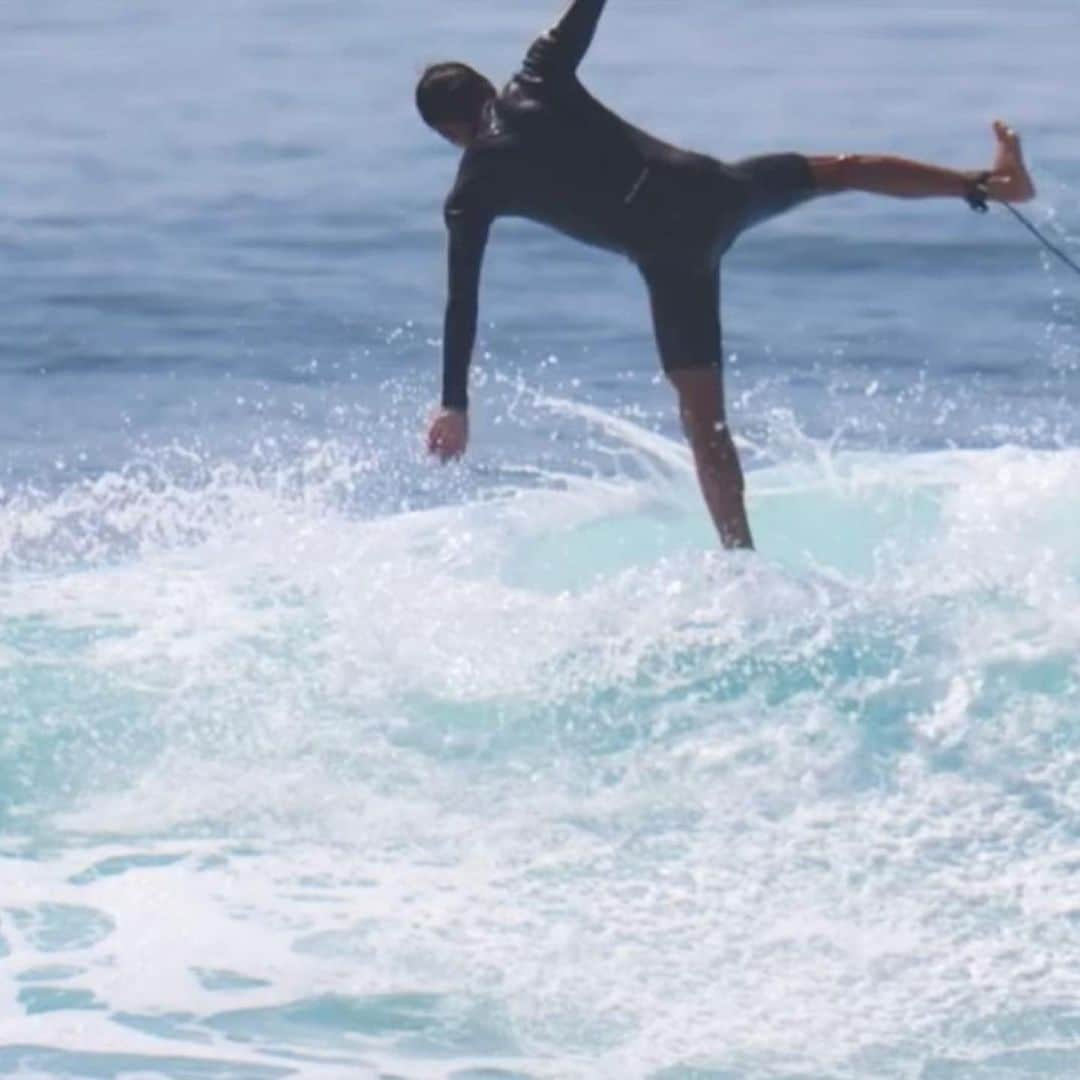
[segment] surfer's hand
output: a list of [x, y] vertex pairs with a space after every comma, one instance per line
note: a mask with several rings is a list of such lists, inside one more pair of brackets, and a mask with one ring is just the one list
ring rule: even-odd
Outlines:
[[441, 461], [446, 462], [461, 456], [465, 451], [468, 440], [468, 415], [465, 411], [443, 407], [438, 410], [431, 420], [427, 440], [428, 452], [439, 457]]

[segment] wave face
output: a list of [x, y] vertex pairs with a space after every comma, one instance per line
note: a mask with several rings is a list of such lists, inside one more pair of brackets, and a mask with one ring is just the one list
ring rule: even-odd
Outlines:
[[758, 557], [716, 553], [681, 446], [598, 410], [561, 404], [631, 464], [604, 478], [540, 472], [511, 476], [452, 507], [359, 515], [352, 497], [378, 470], [360, 454], [326, 442], [281, 466], [180, 468], [163, 460], [43, 494], [15, 491], [0, 509], [0, 995], [19, 1005], [6, 1022], [0, 1072], [39, 1075], [532, 1077], [983, 1077], [1074, 1074], [1080, 1066], [1078, 987], [1080, 764], [1076, 721], [1080, 696], [1080, 451], [1007, 449], [885, 456], [826, 452], [750, 474]]

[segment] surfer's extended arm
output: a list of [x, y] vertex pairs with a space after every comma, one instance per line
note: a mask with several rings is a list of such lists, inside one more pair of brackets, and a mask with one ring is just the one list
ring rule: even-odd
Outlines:
[[490, 225], [487, 220], [470, 215], [449, 214], [448, 219], [448, 295], [444, 326], [442, 407], [464, 411], [468, 406], [468, 373], [476, 334], [480, 273]]
[[525, 74], [540, 78], [552, 75], [573, 75], [582, 61], [592, 42], [596, 28], [605, 6], [606, 0], [573, 0], [557, 24], [535, 41], [528, 53], [523, 68]]

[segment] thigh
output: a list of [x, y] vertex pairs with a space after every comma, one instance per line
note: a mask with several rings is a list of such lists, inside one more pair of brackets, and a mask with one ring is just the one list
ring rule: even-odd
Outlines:
[[652, 265], [641, 268], [648, 289], [656, 341], [664, 373], [689, 370], [719, 370], [722, 362], [722, 333], [719, 307], [720, 303], [719, 269], [705, 267], [699, 268], [664, 265]]
[[819, 194], [820, 190], [811, 160], [801, 154], [788, 153], [766, 155], [745, 159], [732, 166], [747, 179], [749, 191], [749, 200], [743, 224], [746, 228], [775, 217]]

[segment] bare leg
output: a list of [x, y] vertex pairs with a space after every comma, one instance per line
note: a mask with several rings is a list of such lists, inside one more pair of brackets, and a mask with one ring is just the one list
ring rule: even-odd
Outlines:
[[[861, 191], [903, 198], [962, 197], [968, 193], [979, 172], [960, 171], [897, 157], [869, 155], [811, 156], [809, 160], [819, 191], [826, 192]], [[997, 153], [986, 186], [991, 199], [1004, 202], [1025, 202], [1035, 197], [1035, 188], [1024, 162], [1018, 134], [1000, 121], [995, 121], [994, 132], [997, 142]]]
[[736, 449], [724, 413], [722, 384], [718, 370], [710, 368], [670, 371], [668, 376], [677, 393], [681, 422], [693, 453], [700, 487], [710, 514], [725, 547], [751, 549], [753, 544], [744, 501], [744, 480]]

